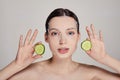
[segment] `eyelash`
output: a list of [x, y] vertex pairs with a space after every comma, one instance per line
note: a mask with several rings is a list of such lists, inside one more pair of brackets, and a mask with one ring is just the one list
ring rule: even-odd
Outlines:
[[58, 32], [52, 32], [51, 35], [53, 36], [58, 35]]
[[[57, 32], [51, 32], [50, 35], [52, 36], [56, 36], [60, 34]], [[66, 32], [68, 33], [66, 34], [71, 36], [75, 34], [75, 32], [74, 31], [73, 31]]]
[[72, 31], [68, 32], [68, 35], [72, 35], [76, 34]]

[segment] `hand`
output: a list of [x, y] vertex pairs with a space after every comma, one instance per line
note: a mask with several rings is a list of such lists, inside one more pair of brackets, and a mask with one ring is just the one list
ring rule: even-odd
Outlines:
[[[107, 54], [106, 53], [104, 44], [102, 34], [100, 30], [99, 35], [100, 36], [97, 35], [95, 29], [93, 25], [91, 23], [90, 28], [88, 27], [86, 27], [87, 35], [88, 33], [88, 38], [91, 42], [92, 44], [92, 48], [88, 51], [85, 52], [91, 57], [97, 61], [99, 61], [99, 62], [106, 57]], [[91, 29], [91, 30], [90, 31], [90, 29]]]
[[31, 64], [32, 62], [42, 56], [40, 55], [34, 55], [34, 49], [35, 45], [33, 45], [34, 42], [38, 33], [38, 30], [36, 29], [33, 34], [32, 37], [30, 37], [32, 32], [31, 28], [27, 33], [26, 37], [25, 38], [24, 43], [23, 41], [23, 37], [21, 34], [19, 42], [19, 46], [17, 54], [16, 59], [13, 61], [8, 65], [0, 71], [0, 80], [8, 80], [8, 78], [9, 78], [15, 74], [16, 73], [22, 70]]
[[38, 33], [38, 30], [36, 29], [33, 34], [31, 38], [32, 29], [31, 31], [31, 28], [27, 33], [26, 37], [23, 43], [23, 35], [20, 36], [19, 45], [19, 46], [17, 54], [15, 61], [16, 64], [24, 68], [31, 64], [32, 62], [41, 57], [41, 55], [33, 55], [34, 53], [34, 45], [33, 44], [35, 40]]

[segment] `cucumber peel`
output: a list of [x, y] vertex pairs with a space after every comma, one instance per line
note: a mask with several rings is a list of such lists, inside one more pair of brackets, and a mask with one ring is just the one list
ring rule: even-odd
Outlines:
[[42, 44], [37, 44], [35, 47], [35, 53], [40, 55], [44, 54], [45, 50], [45, 46]]
[[92, 47], [92, 45], [90, 41], [88, 40], [84, 40], [81, 44], [81, 48], [85, 51], [87, 51], [91, 49]]

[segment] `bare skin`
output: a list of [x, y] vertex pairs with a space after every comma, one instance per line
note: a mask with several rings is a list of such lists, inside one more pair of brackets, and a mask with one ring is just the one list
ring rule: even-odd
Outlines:
[[[97, 79], [106, 80], [119, 80], [120, 77], [118, 77], [120, 76], [109, 72], [97, 67], [83, 64], [76, 63], [72, 63], [76, 66], [71, 67], [73, 68], [69, 70], [64, 70], [64, 68], [55, 68], [54, 66], [54, 68], [50, 65], [53, 65], [48, 61], [50, 60], [38, 63], [33, 64], [26, 69], [17, 74], [8, 80], [24, 80], [28, 79], [29, 80], [34, 80], [32, 79], [37, 80], [99, 80]], [[67, 69], [66, 67], [65, 69]]]
[[21, 35], [20, 39], [18, 53], [16, 59], [12, 62], [6, 67], [0, 71], [0, 80], [120, 80], [120, 70], [119, 65], [120, 67], [120, 62], [117, 60], [113, 58], [106, 53], [102, 35], [100, 31], [99, 36], [96, 33], [93, 25], [89, 26], [91, 27], [86, 27], [86, 31], [88, 34], [88, 38], [91, 42], [93, 47], [92, 48], [91, 50], [85, 52], [90, 56], [90, 57], [103, 64], [110, 67], [111, 68], [116, 71], [116, 73], [112, 73], [110, 72], [94, 66], [90, 65], [83, 64], [75, 62], [72, 59], [72, 55], [76, 49], [77, 44], [80, 38], [80, 33], [77, 33], [76, 24], [75, 20], [72, 18], [64, 16], [65, 17], [56, 17], [51, 20], [49, 24], [50, 25], [49, 34], [50, 35], [46, 35], [45, 33], [45, 39], [46, 41], [49, 45], [52, 52], [53, 56], [52, 58], [41, 62], [33, 63], [31, 63], [42, 56], [40, 55], [33, 55], [34, 51], [34, 42], [38, 32], [36, 29], [31, 38], [31, 30], [29, 30], [27, 34], [24, 42], [23, 43], [23, 38]]

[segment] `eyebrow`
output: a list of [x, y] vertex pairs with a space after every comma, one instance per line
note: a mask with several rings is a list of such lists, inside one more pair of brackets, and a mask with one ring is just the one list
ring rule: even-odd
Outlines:
[[70, 27], [72, 28], [68, 28], [67, 30], [78, 29], [76, 28]]
[[48, 29], [49, 31], [54, 30], [58, 30], [59, 32], [59, 30], [55, 28], [52, 28]]
[[[49, 31], [54, 30], [60, 31], [56, 28], [50, 28]], [[70, 27], [72, 28], [65, 29], [67, 30], [78, 29], [76, 28]]]

